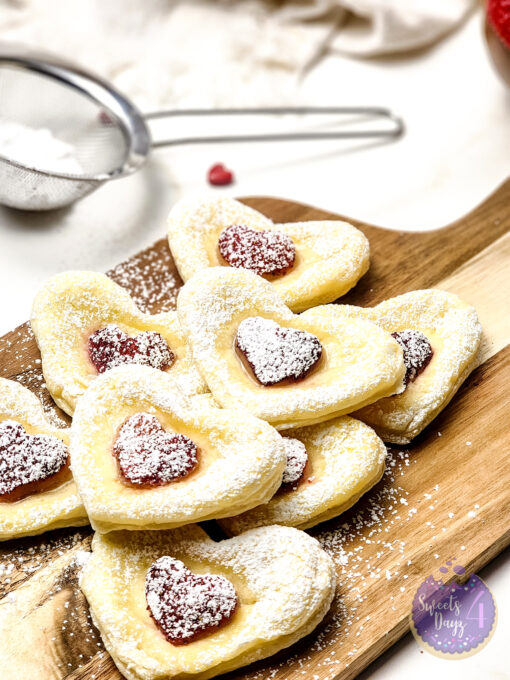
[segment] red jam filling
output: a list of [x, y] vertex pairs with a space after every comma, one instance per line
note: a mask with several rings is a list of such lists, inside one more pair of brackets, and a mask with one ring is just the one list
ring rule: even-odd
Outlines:
[[68, 448], [59, 438], [49, 435], [29, 435], [20, 423], [10, 420], [0, 421], [0, 502], [14, 502], [34, 493], [38, 493], [55, 488], [70, 478]]
[[401, 346], [403, 350], [403, 356], [406, 369], [404, 380], [405, 386], [414, 381], [422, 373], [429, 363], [433, 355], [433, 350], [427, 338], [421, 331], [410, 329], [406, 329], [399, 332], [395, 332], [391, 334]]
[[113, 448], [113, 453], [117, 460], [120, 473], [123, 481], [140, 488], [148, 488], [164, 485], [186, 477], [198, 466], [198, 449], [191, 439], [181, 434], [171, 433], [166, 432], [159, 421], [155, 416], [145, 413], [137, 413], [126, 420], [121, 427]]
[[223, 230], [219, 236], [218, 245], [221, 256], [231, 267], [247, 269], [259, 275], [281, 276], [289, 271], [294, 264], [296, 255], [295, 247], [291, 237], [282, 232], [270, 230], [260, 231], [241, 225], [233, 225]]
[[282, 480], [281, 490], [295, 490], [303, 480], [308, 462], [308, 455], [305, 447], [303, 443], [297, 439], [289, 437], [283, 437], [287, 457], [287, 461]]
[[184, 645], [209, 634], [228, 623], [238, 607], [238, 596], [231, 582], [223, 576], [215, 575], [195, 575], [181, 561], [168, 556], [163, 556], [153, 563], [146, 574], [145, 589], [148, 610], [156, 625], [168, 641], [174, 645]]
[[294, 382], [303, 379], [308, 374], [321, 358], [322, 348], [320, 341], [315, 336], [308, 332], [279, 326], [276, 322], [260, 317], [248, 317], [240, 323], [236, 337], [236, 346], [243, 356], [258, 381], [265, 386], [275, 385], [289, 380]]
[[164, 338], [158, 332], [146, 331], [141, 333], [135, 337], [130, 336], [112, 323], [96, 331], [88, 338], [88, 350], [90, 359], [99, 374], [116, 367], [125, 364], [138, 364], [163, 370], [172, 364], [175, 358], [173, 353]]

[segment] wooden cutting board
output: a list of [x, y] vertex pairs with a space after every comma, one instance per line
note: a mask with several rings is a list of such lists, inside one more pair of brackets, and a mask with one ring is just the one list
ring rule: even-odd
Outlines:
[[[230, 674], [229, 678], [351, 679], [407, 631], [411, 599], [418, 584], [453, 556], [470, 571], [481, 569], [510, 542], [510, 488], [507, 462], [510, 438], [508, 424], [510, 346], [510, 181], [505, 182], [485, 203], [451, 226], [427, 233], [403, 233], [374, 227], [352, 220], [370, 239], [372, 254], [371, 270], [343, 301], [366, 306], [414, 289], [437, 286], [457, 293], [477, 307], [486, 333], [478, 367], [447, 408], [411, 447], [390, 450], [388, 471], [383, 480], [348, 513], [311, 531], [336, 560], [339, 584], [332, 610], [318, 630], [289, 650], [245, 670]], [[90, 529], [81, 528], [5, 543], [0, 548], [0, 635], [0, 664], [2, 680], [29, 678], [33, 680], [111, 680], [120, 678], [90, 621], [87, 606], [77, 584], [80, 561], [90, 545]], [[111, 272], [112, 277], [131, 291], [141, 306], [152, 312], [172, 308], [180, 281], [171, 258], [165, 238]], [[0, 374], [29, 386], [42, 398], [49, 412], [53, 407], [40, 373], [39, 353], [27, 323], [0, 339]], [[279, 222], [337, 218], [331, 213], [273, 198], [249, 198], [244, 201]]]

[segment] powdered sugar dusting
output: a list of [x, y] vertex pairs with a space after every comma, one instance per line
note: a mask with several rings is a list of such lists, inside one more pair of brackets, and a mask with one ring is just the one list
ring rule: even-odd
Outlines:
[[118, 265], [107, 273], [110, 278], [122, 287], [127, 289], [137, 306], [142, 312], [152, 314], [174, 310], [178, 290], [183, 283], [176, 271], [170, 251], [166, 243], [158, 248], [152, 247], [130, 258], [126, 261]]
[[237, 535], [250, 528], [275, 524], [291, 526], [306, 529], [344, 512], [375, 484], [380, 480], [385, 464], [386, 448], [374, 431], [363, 423], [347, 416], [343, 416], [322, 423], [290, 430], [289, 438], [283, 437], [284, 442], [299, 442], [308, 459], [309, 468], [302, 483], [294, 487], [291, 493], [278, 493], [267, 503], [236, 517], [220, 520], [220, 524], [229, 535]]
[[[136, 356], [141, 363], [154, 363], [153, 358], [159, 366], [169, 359], [169, 350], [176, 358], [166, 369], [179, 380], [182, 387], [192, 395], [205, 390], [205, 385], [193, 365], [175, 312], [167, 312], [155, 315], [142, 314], [128, 292], [104, 275], [96, 272], [70, 271], [53, 276], [37, 293], [33, 304], [31, 323], [41, 352], [43, 371], [48, 389], [56, 403], [68, 414], [73, 414], [78, 400], [97, 376], [87, 355], [87, 342], [93, 332], [113, 325], [129, 336], [122, 344], [126, 356]], [[112, 351], [112, 356], [106, 356], [107, 363], [116, 364], [117, 353]], [[157, 334], [161, 336], [168, 347], [164, 346]], [[113, 337], [113, 350], [118, 340]], [[142, 346], [138, 346], [139, 335]]]
[[29, 435], [19, 422], [11, 420], [0, 421], [0, 496], [10, 493], [19, 487], [35, 482], [43, 480], [55, 474], [66, 464], [69, 455], [67, 447], [61, 440], [56, 437], [48, 435]]
[[145, 590], [148, 608], [153, 618], [168, 640], [174, 645], [185, 644], [227, 623], [234, 613], [238, 605], [238, 598], [235, 589], [230, 581], [222, 576], [211, 574], [201, 576], [193, 574], [181, 561], [168, 556], [163, 556], [152, 565], [147, 573]]
[[317, 541], [305, 533], [288, 527], [272, 526], [252, 530], [232, 539], [213, 543], [197, 525], [171, 531], [119, 532], [94, 536], [92, 557], [84, 571], [81, 583], [99, 629], [108, 641], [113, 656], [122, 654], [123, 661], [145, 667], [157, 665], [160, 675], [174, 676], [185, 675], [189, 669], [186, 654], [170, 653], [168, 662], [160, 663], [161, 656], [155, 657], [151, 645], [142, 644], [147, 639], [160, 640], [159, 631], [150, 632], [149, 612], [144, 616], [145, 592], [141, 587], [125, 588], [127, 578], [133, 584], [143, 583], [148, 567], [163, 556], [196, 564], [198, 568], [191, 567], [195, 576], [216, 575], [226, 577], [239, 594], [239, 614], [221, 637], [200, 646], [200, 654], [194, 666], [194, 674], [203, 673], [213, 668], [219, 672], [226, 659], [231, 669], [245, 665], [294, 642], [310, 633], [326, 614], [334, 594], [335, 578], [332, 561], [320, 547]]
[[432, 358], [433, 352], [429, 342], [425, 334], [418, 330], [410, 329], [405, 329], [401, 331], [392, 333], [392, 337], [394, 337], [401, 346], [403, 350], [404, 362], [406, 366], [406, 373], [404, 381], [407, 384], [414, 381], [419, 374], [424, 370]]
[[[188, 338], [194, 359], [216, 401], [224, 407], [239, 408], [240, 403], [248, 411], [282, 429], [308, 424], [351, 411], [359, 404], [393, 393], [401, 386], [404, 369], [401, 347], [389, 334], [372, 323], [348, 316], [340, 305], [323, 305], [296, 315], [284, 304], [271, 283], [245, 270], [226, 267], [212, 267], [199, 272], [183, 286], [179, 294], [177, 306], [179, 321]], [[319, 337], [326, 359], [307, 379], [296, 385], [278, 385], [273, 389], [261, 389], [242, 366], [242, 359], [236, 355], [234, 344], [237, 331], [250, 316], [263, 319], [263, 327], [274, 333], [274, 328], [294, 328], [313, 333], [315, 347]], [[284, 377], [273, 366], [276, 357], [267, 351], [267, 342], [278, 344], [277, 340], [264, 337], [265, 330], [256, 351], [270, 368], [266, 377], [271, 379]], [[319, 351], [310, 354], [308, 347], [304, 358], [309, 367], [316, 358]], [[289, 362], [290, 368], [295, 358], [294, 352]]]
[[141, 486], [155, 486], [168, 483], [187, 475], [198, 465], [198, 450], [195, 444], [187, 437], [181, 434], [167, 433], [162, 427], [160, 422], [155, 416], [145, 413], [138, 413], [127, 419], [120, 429], [113, 451], [117, 458], [121, 473], [129, 483]]
[[303, 443], [297, 439], [288, 437], [283, 438], [287, 460], [282, 480], [282, 484], [294, 486], [301, 480], [308, 460], [308, 455], [305, 447]]
[[169, 243], [173, 258], [181, 276], [185, 281], [202, 268], [210, 266], [214, 264], [207, 252], [206, 243], [212, 238], [216, 247], [219, 234], [225, 228], [236, 224], [247, 225], [253, 228], [267, 229], [274, 225], [272, 221], [257, 211], [237, 201], [224, 197], [211, 199], [181, 200], [172, 209], [167, 221]]
[[[181, 201], [172, 209], [168, 218], [168, 239], [175, 262], [184, 281], [188, 280], [201, 269], [225, 264], [217, 244], [221, 234], [235, 228], [240, 243], [243, 230], [248, 229], [242, 248], [236, 249], [236, 239], [229, 240], [229, 250], [234, 259], [230, 261], [228, 253], [226, 260], [234, 266], [242, 266], [261, 275], [269, 272], [286, 274], [271, 277], [271, 282], [284, 302], [296, 313], [311, 307], [333, 301], [346, 293], [369, 268], [369, 243], [363, 233], [350, 224], [339, 220], [314, 221], [280, 224], [275, 224], [261, 213], [231, 198], [206, 197]], [[282, 246], [285, 239], [290, 239], [289, 249], [279, 247], [275, 265], [268, 266], [274, 256], [265, 245], [273, 242], [270, 233], [276, 233]], [[285, 256], [292, 253], [290, 242], [295, 253], [295, 259]]]
[[167, 343], [159, 333], [151, 331], [144, 331], [133, 338], [113, 324], [108, 324], [107, 326], [94, 332], [88, 340], [89, 354], [92, 362], [100, 374], [122, 364], [139, 364], [162, 370], [171, 365], [175, 357]]
[[294, 264], [296, 253], [292, 239], [285, 233], [274, 230], [257, 231], [243, 225], [233, 225], [225, 229], [220, 233], [218, 241], [219, 251], [226, 262], [233, 267], [247, 269], [259, 275], [267, 275], [280, 276], [286, 273]]
[[[421, 361], [428, 346], [422, 341], [424, 336], [433, 353], [426, 364], [425, 373], [402, 392], [386, 398], [353, 414], [373, 427], [385, 441], [401, 444], [409, 443], [439, 412], [449, 401], [477, 363], [477, 354], [482, 334], [482, 330], [475, 308], [463, 302], [457, 295], [438, 289], [424, 289], [410, 292], [387, 300], [372, 308], [343, 307], [344, 311], [356, 318], [366, 318], [379, 325], [389, 333], [405, 334], [410, 341], [410, 333], [414, 335], [412, 359], [408, 356], [409, 369], [414, 373], [416, 368], [410, 363]], [[418, 337], [422, 348], [416, 347]]]
[[[285, 462], [282, 439], [271, 426], [239, 410], [226, 410], [211, 406], [209, 399], [186, 397], [170, 374], [142, 366], [130, 365], [115, 368], [98, 377], [80, 400], [74, 416], [71, 455], [73, 472], [80, 494], [94, 524], [103, 528], [159, 529], [223, 515], [235, 507], [239, 512], [268, 501], [280, 486]], [[166, 480], [198, 459], [201, 463], [196, 472], [162, 488], [146, 488], [143, 493], [132, 493], [120, 479], [115, 461], [104, 470], [103, 461], [112, 459], [111, 442], [115, 440], [123, 423], [134, 414], [143, 412], [145, 422], [165, 425], [166, 432], [148, 435], [149, 447], [142, 444], [143, 454], [140, 460], [139, 442], [130, 426], [121, 436], [121, 442], [126, 434], [127, 446], [125, 471], [132, 470], [136, 481], [159, 482], [162, 470]], [[177, 453], [177, 466], [167, 460], [168, 444], [175, 436], [177, 445], [171, 453]], [[154, 442], [162, 445], [157, 451]]]
[[[415, 462], [405, 450], [389, 449], [386, 470], [381, 483], [370, 492], [360, 506], [355, 506], [345, 517], [344, 521], [318, 526], [311, 532], [334, 562], [339, 585], [330, 612], [316, 634], [305, 647], [283, 659], [273, 661], [261, 670], [254, 670], [248, 673], [249, 680], [265, 680], [291, 672], [300, 674], [305, 678], [319, 677], [324, 680], [335, 680], [361, 652], [365, 652], [371, 641], [370, 632], [376, 621], [372, 614], [373, 604], [371, 597], [374, 582], [383, 581], [377, 586], [388, 590], [386, 609], [389, 615], [400, 616], [407, 608], [405, 586], [408, 573], [414, 573], [413, 559], [416, 548], [399, 539], [399, 527], [408, 522], [420, 522], [416, 507], [407, 507], [409, 493], [398, 483], [408, 467]], [[388, 574], [384, 564], [391, 565]], [[376, 636], [377, 625], [373, 630]], [[401, 600], [394, 594], [399, 593]]]
[[[43, 531], [63, 526], [80, 526], [88, 522], [86, 514], [73, 482], [69, 478], [67, 466], [62, 466], [57, 472], [58, 476], [48, 475], [48, 482], [42, 479], [33, 482], [30, 487], [18, 486], [12, 493], [11, 499], [19, 501], [8, 503], [0, 503], [0, 540], [41, 533]], [[47, 436], [55, 441], [59, 452], [67, 451], [68, 431], [56, 428], [47, 420], [40, 402], [32, 392], [15, 381], [0, 378], [0, 418], [3, 422], [11, 420], [23, 426], [27, 432], [34, 432], [33, 437], [41, 437], [44, 444]], [[45, 466], [39, 466], [38, 460], [34, 460], [35, 470], [42, 473]], [[34, 474], [20, 471], [23, 481], [27, 480], [26, 474]], [[2, 463], [9, 464], [6, 458]], [[40, 483], [41, 493], [37, 492]], [[65, 464], [68, 458], [66, 454]], [[54, 469], [52, 465], [49, 471]]]
[[237, 331], [236, 340], [237, 347], [242, 351], [260, 383], [267, 386], [273, 385], [290, 378], [296, 380], [303, 378], [320, 359], [322, 352], [322, 347], [318, 339], [309, 332], [290, 328], [282, 327], [274, 321], [260, 317], [248, 317], [240, 323]]

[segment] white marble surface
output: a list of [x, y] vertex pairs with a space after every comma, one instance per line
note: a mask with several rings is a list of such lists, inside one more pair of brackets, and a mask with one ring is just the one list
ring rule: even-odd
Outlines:
[[[0, 288], [2, 292], [0, 334], [28, 318], [32, 299], [37, 287], [51, 274], [67, 269], [105, 270], [163, 235], [166, 212], [178, 198], [206, 190], [205, 172], [212, 163], [221, 160], [236, 170], [237, 184], [221, 191], [234, 196], [261, 194], [294, 199], [391, 228], [418, 230], [436, 228], [464, 214], [510, 175], [510, 91], [504, 89], [489, 65], [482, 38], [480, 15], [474, 15], [463, 28], [432, 49], [403, 58], [360, 61], [331, 57], [324, 60], [305, 78], [300, 87], [300, 100], [311, 103], [388, 105], [404, 117], [407, 127], [406, 136], [396, 143], [345, 142], [185, 148], [155, 151], [145, 169], [136, 176], [110, 184], [69, 210], [45, 215], [28, 215], [0, 208]], [[409, 635], [363, 674], [364, 680], [428, 679], [433, 673], [435, 680], [488, 678], [496, 680], [509, 677], [507, 639], [510, 633], [510, 555], [507, 551], [482, 573], [493, 590], [499, 606], [499, 624], [493, 639], [482, 653], [463, 661], [444, 661], [421, 652]]]

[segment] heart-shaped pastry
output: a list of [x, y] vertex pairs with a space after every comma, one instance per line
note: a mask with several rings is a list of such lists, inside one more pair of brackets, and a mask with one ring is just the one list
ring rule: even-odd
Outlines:
[[[119, 529], [164, 529], [232, 514], [231, 507], [240, 508], [244, 511], [268, 500], [280, 486], [285, 465], [285, 451], [281, 436], [268, 424], [244, 412], [216, 408], [208, 398], [187, 398], [170, 374], [143, 366], [129, 365], [115, 368], [99, 376], [79, 401], [73, 420], [70, 453], [74, 478], [94, 529], [103, 533]], [[172, 460], [165, 459], [167, 453], [172, 453]], [[140, 433], [143, 437], [140, 451]]]
[[[353, 320], [336, 312], [337, 305], [327, 305], [296, 315], [282, 302], [271, 283], [245, 270], [223, 267], [203, 269], [186, 283], [179, 293], [177, 304], [180, 323], [188, 338], [195, 361], [215, 400], [224, 408], [242, 408], [281, 429], [319, 422], [348, 412], [402, 389], [402, 381], [405, 371], [402, 349], [397, 341], [375, 324]], [[314, 337], [313, 342], [304, 344], [305, 351], [301, 357], [301, 343], [289, 363], [284, 355], [284, 372], [280, 373], [281, 354], [269, 341], [266, 333], [253, 332], [251, 317], [256, 319], [256, 329], [270, 328], [270, 336], [277, 327], [293, 337]], [[247, 368], [236, 347], [236, 339], [247, 323], [250, 338], [248, 358], [267, 384], [261, 384]], [[271, 382], [289, 372], [297, 358], [300, 370], [307, 365], [309, 372], [298, 381]]]
[[168, 641], [174, 645], [188, 644], [210, 633], [224, 625], [231, 619], [238, 605], [237, 593], [231, 582], [223, 576], [213, 574], [195, 575], [181, 561], [165, 554], [152, 564], [147, 573], [145, 581], [145, 590], [148, 608], [151, 616]]
[[276, 276], [281, 276], [291, 269], [294, 264], [296, 256], [295, 246], [290, 236], [280, 231], [267, 230], [261, 231], [241, 225], [232, 225], [221, 232], [218, 239], [218, 245], [220, 254], [227, 264], [233, 267], [246, 269], [261, 276], [267, 275]]
[[58, 429], [47, 421], [41, 404], [33, 392], [15, 382], [0, 377], [0, 540], [38, 534], [50, 529], [69, 526], [79, 526], [89, 522], [69, 470], [68, 430]]
[[236, 347], [242, 352], [258, 381], [263, 385], [267, 386], [281, 383], [286, 380], [299, 380], [305, 377], [321, 358], [322, 347], [318, 339], [309, 332], [280, 326], [274, 321], [260, 317], [248, 317], [239, 324], [236, 336]]
[[128, 292], [105, 275], [93, 272], [65, 272], [51, 278], [38, 293], [33, 304], [31, 323], [41, 353], [43, 374], [49, 391], [56, 403], [71, 416], [78, 400], [98, 374], [125, 363], [148, 365], [171, 373], [185, 392], [191, 395], [205, 391], [206, 387], [193, 364], [174, 311], [153, 315], [141, 313]]
[[383, 302], [372, 308], [360, 308], [348, 306], [339, 306], [339, 313], [357, 319], [368, 319], [394, 335], [404, 349], [404, 360], [406, 364], [406, 388], [403, 392], [385, 398], [358, 411], [355, 415], [374, 428], [385, 441], [406, 445], [423, 430], [450, 401], [462, 383], [477, 364], [477, 357], [482, 331], [475, 309], [451, 293], [436, 289], [429, 289], [410, 292]]
[[369, 244], [362, 232], [346, 222], [335, 220], [316, 221], [282, 224], [275, 224], [261, 213], [230, 198], [222, 197], [179, 202], [172, 210], [168, 219], [168, 238], [173, 257], [182, 279], [186, 281], [202, 269], [220, 265], [244, 268], [255, 273], [268, 276], [280, 297], [296, 313], [314, 306], [334, 301], [351, 289], [369, 268]]
[[[105, 535], [95, 534], [92, 544], [93, 554], [83, 569], [80, 584], [89, 604], [93, 621], [101, 633], [105, 646], [122, 675], [128, 680], [170, 680], [174, 678], [209, 678], [230, 671], [271, 655], [311, 633], [327, 612], [335, 593], [335, 575], [333, 562], [315, 539], [296, 529], [280, 526], [262, 527], [220, 542], [213, 542], [200, 527], [193, 525], [170, 531], [144, 532], [116, 532]], [[200, 586], [194, 593], [186, 589], [175, 599], [169, 598], [170, 608], [163, 604], [163, 613], [157, 610], [163, 599], [146, 597], [146, 578], [154, 564], [161, 564], [184, 564], [184, 585], [190, 570], [196, 583], [221, 583], [221, 589], [214, 590], [213, 611], [207, 611], [208, 599]], [[208, 619], [223, 623], [202, 631], [201, 637], [193, 637], [200, 611], [205, 611]], [[172, 624], [170, 641], [151, 615], [155, 611], [160, 622], [164, 618], [171, 623], [178, 619], [177, 634]], [[203, 608], [196, 608], [195, 596], [203, 599]], [[191, 634], [187, 644], [180, 644], [183, 634]]]
[[52, 435], [39, 434], [35, 435], [28, 434], [24, 428], [19, 422], [11, 420], [0, 421], [0, 501], [17, 501], [36, 490], [52, 488], [62, 483], [62, 471], [70, 477], [67, 463], [69, 457], [68, 448], [61, 439]]
[[126, 482], [141, 487], [145, 486], [150, 487], [166, 484], [187, 476], [195, 469], [198, 463], [198, 449], [191, 439], [181, 434], [170, 433], [166, 432], [159, 421], [155, 416], [145, 413], [137, 413], [126, 420], [121, 427], [113, 447], [113, 451], [118, 461], [121, 476]]
[[381, 439], [366, 424], [347, 416], [343, 416], [319, 424], [288, 431], [289, 439], [285, 436], [283, 441], [300, 444], [302, 450], [297, 449], [297, 460], [289, 462], [295, 477], [301, 473], [296, 482], [283, 488], [268, 502], [238, 516], [220, 520], [220, 524], [228, 535], [236, 535], [255, 527], [276, 524], [306, 529], [339, 515], [356, 503], [360, 497], [380, 480], [385, 468], [386, 449]]
[[88, 351], [90, 359], [99, 374], [120, 365], [129, 364], [138, 364], [148, 366], [162, 370], [169, 368], [175, 358], [173, 353], [167, 343], [160, 334], [153, 331], [144, 331], [133, 338], [113, 324], [109, 324], [104, 328], [97, 330], [88, 339]]

